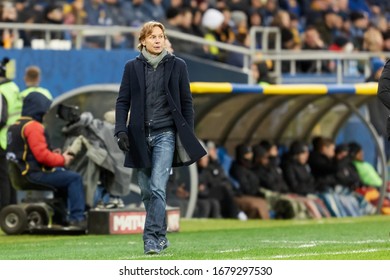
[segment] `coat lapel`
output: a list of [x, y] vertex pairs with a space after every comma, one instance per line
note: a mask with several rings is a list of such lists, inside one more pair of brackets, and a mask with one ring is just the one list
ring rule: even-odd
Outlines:
[[135, 66], [135, 70], [138, 80], [141, 91], [144, 89], [145, 89], [145, 76], [144, 63], [141, 61], [137, 59], [136, 62]]
[[166, 90], [168, 88], [168, 84], [170, 77], [172, 73], [173, 68], [175, 60], [176, 59], [169, 59], [165, 65], [164, 74], [164, 82]]

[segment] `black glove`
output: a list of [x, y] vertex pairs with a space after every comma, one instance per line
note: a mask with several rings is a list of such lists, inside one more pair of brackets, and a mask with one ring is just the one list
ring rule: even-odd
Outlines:
[[117, 139], [118, 145], [121, 150], [125, 152], [128, 152], [130, 149], [130, 145], [129, 140], [127, 135], [128, 134], [124, 132], [120, 132], [119, 134], [118, 132]]

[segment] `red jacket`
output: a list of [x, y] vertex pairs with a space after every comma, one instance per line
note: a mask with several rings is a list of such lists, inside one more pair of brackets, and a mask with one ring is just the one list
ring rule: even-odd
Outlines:
[[52, 152], [48, 147], [48, 145], [45, 134], [44, 126], [40, 123], [34, 120], [27, 123], [25, 127], [23, 133], [27, 141], [30, 150], [34, 156], [37, 162], [47, 167], [63, 167], [65, 162], [64, 157], [60, 154]]

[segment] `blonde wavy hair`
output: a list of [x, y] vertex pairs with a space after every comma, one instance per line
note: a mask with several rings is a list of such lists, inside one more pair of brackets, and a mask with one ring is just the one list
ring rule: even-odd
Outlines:
[[138, 39], [139, 43], [137, 47], [141, 52], [144, 46], [141, 42], [147, 37], [152, 34], [154, 26], [155, 27], [159, 27], [162, 31], [164, 35], [165, 39], [167, 39], [167, 35], [166, 34], [164, 25], [162, 23], [155, 21], [149, 21], [144, 24], [140, 32], [139, 37]]

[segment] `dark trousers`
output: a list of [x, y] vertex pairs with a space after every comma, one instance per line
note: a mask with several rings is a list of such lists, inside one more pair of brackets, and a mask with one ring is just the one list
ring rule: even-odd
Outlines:
[[16, 191], [12, 186], [9, 180], [8, 173], [8, 164], [6, 158], [6, 153], [1, 147], [0, 149], [0, 209], [8, 205], [17, 203], [16, 202]]

